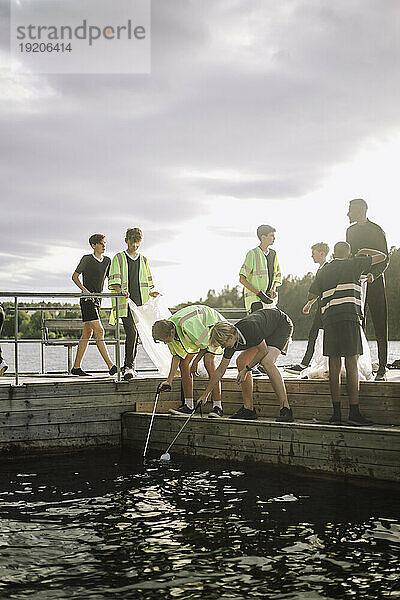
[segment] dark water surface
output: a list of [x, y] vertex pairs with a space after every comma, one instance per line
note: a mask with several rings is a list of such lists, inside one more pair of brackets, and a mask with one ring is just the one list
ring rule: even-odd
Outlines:
[[324, 598], [400, 598], [400, 512], [398, 490], [355, 486], [336, 481], [289, 476], [276, 469], [242, 467], [203, 461], [177, 461], [174, 457], [167, 466], [152, 461], [144, 467], [139, 458], [113, 451], [91, 451], [76, 455], [26, 460], [0, 466], [0, 598], [13, 599], [160, 599], [233, 599], [256, 598], [318, 600]]

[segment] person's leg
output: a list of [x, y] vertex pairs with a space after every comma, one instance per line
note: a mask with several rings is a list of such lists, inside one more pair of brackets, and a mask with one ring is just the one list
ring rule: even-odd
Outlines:
[[333, 408], [333, 417], [329, 420], [333, 423], [341, 423], [341, 410], [340, 387], [340, 377], [342, 361], [341, 362], [341, 357], [335, 356], [331, 356], [328, 358], [329, 364], [329, 380], [330, 390]]
[[[0, 304], [0, 336], [2, 331], [2, 330], [5, 319], [5, 315], [3, 307]], [[2, 354], [1, 346], [0, 347], [0, 363], [3, 361]]]
[[386, 370], [388, 350], [388, 326], [387, 303], [385, 288], [383, 278], [380, 277], [371, 284], [368, 284], [366, 300], [366, 304], [368, 304], [373, 323], [378, 347], [379, 373], [384, 374]]
[[88, 344], [93, 332], [93, 321], [86, 321], [83, 325], [82, 335], [78, 344], [77, 350], [73, 367], [73, 369], [80, 369], [82, 360], [87, 348]]
[[305, 354], [300, 364], [305, 367], [309, 366], [314, 353], [316, 341], [318, 337], [319, 331], [322, 327], [321, 318], [319, 309], [315, 313], [312, 325], [309, 332], [308, 338], [308, 342]]
[[261, 362], [266, 371], [279, 401], [280, 408], [287, 407], [285, 408], [290, 409], [285, 386], [282, 376], [279, 370], [276, 366], [275, 363], [281, 352], [278, 348], [273, 347], [269, 347], [267, 354]]
[[92, 325], [93, 333], [99, 351], [103, 359], [106, 363], [109, 370], [112, 368], [113, 364], [109, 356], [104, 340], [104, 330], [102, 325], [100, 321], [91, 321]]
[[190, 372], [190, 366], [195, 354], [188, 354], [185, 359], [181, 359], [179, 364], [181, 376], [181, 381], [183, 389], [184, 395], [184, 403], [192, 410], [194, 406], [193, 401], [193, 378]]
[[350, 406], [359, 404], [359, 385], [358, 362], [358, 355], [355, 356], [345, 357], [346, 381], [347, 383], [347, 390], [349, 401]]
[[[240, 384], [241, 386], [243, 400], [243, 404], [245, 408], [252, 411], [253, 409], [253, 381], [251, 372], [249, 372], [244, 382]], [[239, 371], [245, 368], [248, 363], [252, 361], [257, 352], [257, 348], [251, 348], [240, 353], [236, 361], [237, 367]]]
[[137, 332], [131, 312], [128, 308], [128, 313], [126, 317], [122, 317], [122, 320], [126, 336], [125, 345], [125, 352], [124, 367], [127, 369], [133, 369], [137, 351], [138, 337]]
[[[214, 355], [210, 353], [206, 353], [204, 357], [204, 364], [210, 380], [216, 369]], [[212, 391], [211, 397], [212, 397], [213, 406], [217, 405], [221, 408], [221, 382], [219, 382]]]

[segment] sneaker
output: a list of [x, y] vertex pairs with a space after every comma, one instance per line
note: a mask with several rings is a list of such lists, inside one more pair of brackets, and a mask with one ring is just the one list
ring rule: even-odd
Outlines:
[[123, 379], [127, 381], [133, 379], [135, 375], [133, 368], [131, 368], [125, 367], [123, 371]]
[[184, 415], [188, 416], [188, 415], [192, 414], [193, 410], [189, 408], [186, 404], [182, 404], [178, 409], [169, 409], [169, 413], [175, 415]]
[[291, 408], [284, 407], [280, 409], [280, 413], [278, 418], [276, 418], [276, 422], [293, 422], [294, 420]]
[[375, 377], [375, 381], [385, 381], [387, 380], [386, 373], [386, 369], [384, 370], [379, 368]]
[[294, 374], [301, 374], [304, 369], [308, 367], [303, 367], [302, 365], [298, 364], [287, 367], [285, 367], [284, 371]]
[[3, 376], [6, 371], [7, 371], [8, 367], [7, 363], [3, 359], [0, 363], [0, 376]]
[[238, 419], [255, 420], [257, 419], [257, 415], [255, 410], [246, 409], [243, 405], [237, 412], [230, 416], [231, 419]]
[[329, 419], [328, 424], [333, 425], [341, 425], [342, 423], [341, 415], [337, 415], [333, 414], [331, 418]]
[[90, 374], [84, 371], [80, 368], [72, 368], [71, 370], [71, 374], [77, 376], [91, 376]]
[[223, 410], [218, 406], [214, 406], [207, 416], [210, 418], [218, 418], [223, 417]]
[[360, 414], [356, 415], [349, 416], [348, 421], [349, 424], [357, 426], [366, 426], [373, 425], [375, 424], [371, 421], [367, 419]]
[[111, 376], [115, 376], [113, 375], [117, 374], [117, 367], [118, 366], [114, 365], [109, 369], [109, 375]]

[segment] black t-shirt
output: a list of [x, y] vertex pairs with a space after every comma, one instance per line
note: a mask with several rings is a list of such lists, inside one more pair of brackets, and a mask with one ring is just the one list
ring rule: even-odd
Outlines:
[[239, 333], [239, 340], [234, 347], [225, 349], [223, 357], [227, 359], [231, 359], [235, 352], [245, 350], [257, 346], [271, 335], [278, 326], [282, 318], [283, 314], [278, 308], [269, 308], [260, 310], [250, 314], [237, 322], [235, 326]]
[[101, 262], [96, 259], [93, 254], [83, 256], [75, 270], [77, 273], [82, 274], [83, 284], [89, 292], [98, 293], [102, 293], [105, 279], [108, 275], [110, 267], [111, 261], [110, 257], [103, 256], [103, 260]]
[[385, 234], [381, 227], [367, 219], [366, 223], [355, 223], [348, 228], [346, 234], [346, 241], [350, 244], [352, 254], [354, 257], [359, 250], [365, 248], [374, 249], [385, 253], [387, 256], [386, 260], [382, 262], [372, 266], [371, 271], [375, 278], [381, 275], [385, 270], [389, 263], [387, 243]]
[[141, 296], [139, 279], [140, 261], [140, 255], [138, 255], [136, 259], [132, 259], [126, 251], [125, 253], [127, 259], [128, 267], [128, 289], [131, 300], [138, 306], [142, 306], [142, 300]]
[[317, 273], [310, 287], [310, 293], [319, 296], [321, 311], [321, 317], [324, 324], [341, 321], [358, 321], [362, 316], [360, 276], [363, 272], [370, 270], [372, 260], [370, 256], [361, 256], [348, 259], [334, 259], [330, 262], [324, 265]]

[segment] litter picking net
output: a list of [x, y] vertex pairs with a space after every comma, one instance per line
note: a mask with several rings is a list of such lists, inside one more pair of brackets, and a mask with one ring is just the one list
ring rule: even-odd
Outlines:
[[155, 343], [152, 336], [152, 326], [155, 321], [169, 318], [171, 314], [162, 296], [152, 297], [142, 306], [138, 306], [130, 299], [128, 299], [128, 305], [132, 313], [135, 324], [144, 350], [163, 378], [168, 376], [171, 360], [171, 354], [167, 346], [162, 343]]

